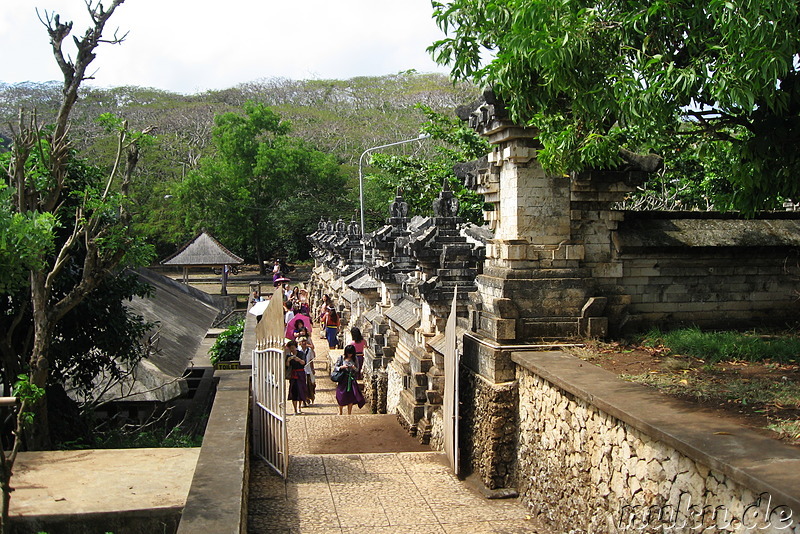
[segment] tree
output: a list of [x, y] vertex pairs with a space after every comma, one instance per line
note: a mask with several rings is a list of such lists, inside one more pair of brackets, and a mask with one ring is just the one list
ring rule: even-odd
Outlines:
[[[30, 313], [33, 326], [27, 364], [30, 382], [33, 386], [43, 388], [48, 384], [54, 356], [53, 339], [59, 322], [122, 265], [134, 265], [149, 260], [149, 248], [132, 232], [126, 194], [133, 171], [138, 161], [138, 146], [144, 136], [129, 131], [121, 120], [109, 124], [117, 129], [117, 151], [113, 167], [107, 175], [74, 173], [74, 160], [68, 136], [70, 116], [77, 99], [80, 85], [87, 77], [86, 71], [95, 56], [94, 51], [101, 42], [118, 43], [122, 38], [103, 40], [102, 33], [106, 23], [123, 0], [113, 0], [108, 8], [86, 2], [93, 24], [81, 38], [75, 38], [77, 50], [74, 62], [65, 56], [62, 44], [72, 30], [72, 23], [62, 23], [58, 15], [46, 13], [43, 21], [49, 33], [54, 56], [64, 76], [61, 104], [52, 127], [39, 126], [35, 113], [21, 113], [12, 149], [5, 168], [6, 183], [13, 189], [12, 202], [7, 206], [13, 217], [56, 221], [48, 245], [38, 252], [39, 268], [29, 270], [26, 291], [14, 296], [27, 301], [17, 307], [19, 315]], [[34, 449], [46, 448], [50, 442], [45, 401], [41, 399], [30, 406], [35, 422], [26, 429], [28, 447]]]
[[[102, 35], [106, 23], [123, 0], [112, 0], [108, 8], [87, 0], [86, 4], [93, 24], [82, 37], [74, 39], [77, 50], [74, 61], [64, 54], [62, 43], [71, 34], [72, 22], [62, 23], [58, 14], [46, 13], [42, 21], [48, 32], [54, 56], [63, 74], [61, 100], [53, 126], [40, 126], [36, 113], [20, 112], [11, 152], [5, 154], [2, 170], [4, 190], [10, 192], [0, 204], [4, 232], [0, 243], [9, 244], [23, 259], [22, 268], [27, 270], [24, 288], [19, 276], [3, 285], [5, 336], [4, 342], [14, 338], [16, 329], [28, 322], [32, 325], [16, 350], [27, 358], [22, 378], [16, 382], [24, 385], [18, 412], [14, 443], [9, 454], [1, 450], [3, 501], [2, 528], [5, 533], [10, 528], [7, 520], [10, 476], [24, 430], [27, 448], [35, 450], [48, 448], [50, 441], [46, 396], [40, 394], [50, 382], [58, 351], [54, 346], [59, 326], [66, 316], [86, 301], [88, 297], [124, 265], [138, 265], [149, 261], [149, 248], [132, 232], [127, 204], [127, 190], [139, 156], [138, 147], [145, 136], [129, 131], [125, 122], [105, 119], [106, 124], [117, 129], [117, 149], [113, 166], [107, 175], [90, 172], [76, 172], [76, 163], [68, 136], [71, 113], [78, 98], [78, 91], [95, 56], [94, 51], [101, 42], [120, 43], [122, 38], [103, 40]], [[35, 239], [26, 241], [19, 235], [33, 226]], [[6, 360], [9, 351], [4, 351], [4, 370], [7, 375]]]
[[244, 114], [226, 113], [216, 117], [213, 139], [218, 154], [202, 159], [198, 169], [190, 173], [176, 189], [179, 204], [187, 210], [187, 219], [195, 228], [206, 227], [229, 246], [239, 250], [251, 250], [264, 275], [264, 263], [268, 254], [287, 252], [287, 246], [295, 241], [300, 233], [304, 236], [312, 233], [321, 214], [327, 215], [341, 204], [345, 189], [345, 181], [337, 161], [331, 156], [315, 150], [299, 139], [287, 136], [291, 126], [263, 104], [245, 103]]
[[699, 153], [730, 157], [728, 179], [735, 189], [734, 206], [751, 211], [774, 205], [782, 197], [800, 195], [800, 183], [795, 178], [800, 167], [796, 147], [800, 138], [800, 87], [798, 53], [800, 49], [800, 5], [790, 0], [751, 2], [740, 0], [711, 0], [707, 2], [633, 2], [565, 0], [535, 0], [511, 1], [456, 0], [434, 3], [434, 17], [448, 36], [429, 47], [438, 62], [450, 66], [453, 77], [491, 85], [515, 121], [539, 128], [543, 148], [539, 156], [545, 166], [554, 170], [578, 170], [588, 167], [611, 168], [630, 158], [630, 152], [664, 151], [680, 139], [691, 138]]
[[417, 105], [428, 120], [420, 130], [443, 143], [435, 146], [433, 155], [397, 155], [377, 153], [371, 155], [370, 164], [386, 173], [368, 175], [368, 179], [376, 184], [383, 192], [384, 201], [380, 203], [381, 209], [376, 215], [385, 220], [388, 207], [398, 187], [402, 189], [404, 200], [409, 204], [409, 215], [432, 215], [434, 201], [442, 190], [443, 181], [447, 180], [460, 203], [459, 216], [477, 224], [482, 224], [482, 197], [464, 185], [454, 173], [454, 165], [484, 157], [489, 152], [489, 143], [458, 119], [450, 118], [423, 105]]

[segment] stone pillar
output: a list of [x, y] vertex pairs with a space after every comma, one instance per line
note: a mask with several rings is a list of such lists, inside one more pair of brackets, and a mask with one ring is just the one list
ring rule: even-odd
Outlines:
[[580, 267], [584, 256], [584, 245], [574, 242], [571, 234], [570, 181], [568, 177], [545, 172], [537, 159], [538, 143], [536, 129], [519, 127], [498, 115], [495, 106], [486, 106], [473, 115], [472, 126], [489, 139], [493, 147], [488, 168], [479, 175], [479, 190], [493, 209], [486, 212], [486, 218], [494, 232], [494, 239], [487, 243], [484, 274], [477, 277], [479, 307], [476, 311], [477, 331], [490, 339], [502, 342], [518, 342], [551, 338], [565, 338], [578, 336], [582, 308], [590, 295], [592, 283], [588, 271]]

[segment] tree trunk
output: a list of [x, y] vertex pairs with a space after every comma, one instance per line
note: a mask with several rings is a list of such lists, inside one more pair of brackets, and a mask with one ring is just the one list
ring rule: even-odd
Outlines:
[[266, 276], [266, 269], [264, 261], [263, 252], [260, 243], [256, 242], [255, 245], [256, 258], [259, 265], [259, 271], [261, 277]]
[[[49, 292], [45, 286], [45, 278], [43, 274], [31, 274], [31, 287], [33, 307], [34, 327], [34, 340], [32, 352], [30, 358], [30, 383], [44, 389], [46, 385], [49, 372], [48, 352], [52, 339], [54, 324], [52, 313], [47, 309]], [[51, 448], [46, 394], [30, 405], [30, 411], [33, 415], [33, 423], [25, 428], [26, 443], [29, 450], [47, 450]]]
[[0, 488], [2, 491], [2, 514], [0, 517], [0, 532], [3, 534], [10, 534], [9, 514], [11, 487], [10, 489], [11, 470], [12, 466], [7, 463], [5, 453], [0, 450], [0, 455], [2, 458], [2, 468], [0, 468]]
[[253, 214], [251, 217], [253, 233], [252, 234], [252, 241], [254, 245], [257, 260], [259, 267], [259, 272], [260, 276], [266, 276], [266, 270], [264, 254], [261, 239], [262, 230], [261, 227], [261, 217], [258, 210], [254, 210]]

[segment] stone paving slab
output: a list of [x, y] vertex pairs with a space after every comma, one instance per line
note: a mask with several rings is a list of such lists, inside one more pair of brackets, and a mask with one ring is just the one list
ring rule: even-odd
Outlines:
[[[401, 428], [395, 415], [375, 415], [354, 406], [353, 415], [339, 415], [335, 397], [335, 384], [329, 379], [327, 370], [317, 373], [316, 404], [303, 408], [304, 415], [289, 415], [287, 419], [290, 459], [287, 479], [283, 480], [261, 459], [252, 459], [248, 508], [248, 532], [252, 534], [413, 534], [544, 533], [549, 531], [540, 527], [518, 500], [488, 500], [453, 475], [442, 452], [432, 452]], [[315, 340], [317, 359], [323, 361], [334, 359], [342, 350], [329, 352], [325, 342]]]
[[525, 533], [548, 532], [540, 528], [525, 507], [516, 500], [488, 500], [473, 491], [448, 471], [444, 454], [437, 452], [403, 452], [348, 455], [292, 455], [289, 476], [285, 481], [259, 460], [253, 462], [250, 478], [259, 481], [250, 487], [248, 532], [253, 533], [309, 533], [314, 534], [337, 533], [440, 533]]

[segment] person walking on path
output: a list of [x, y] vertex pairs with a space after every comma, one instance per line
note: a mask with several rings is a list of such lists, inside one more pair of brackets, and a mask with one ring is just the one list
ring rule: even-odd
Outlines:
[[324, 319], [325, 329], [326, 335], [328, 342], [329, 349], [336, 349], [338, 346], [338, 332], [340, 325], [340, 320], [335, 308], [336, 307], [329, 307]]
[[334, 305], [329, 295], [325, 294], [322, 297], [322, 302], [316, 315], [316, 319], [319, 323], [321, 327], [320, 329], [321, 331], [320, 339], [326, 339], [325, 326], [325, 320], [327, 316], [329, 306], [330, 307]]
[[357, 379], [358, 372], [355, 347], [353, 345], [349, 345], [344, 348], [343, 356], [338, 360], [333, 369], [334, 373], [341, 372], [341, 376], [337, 383], [336, 394], [336, 398], [339, 409], [339, 414], [343, 415], [343, 407], [347, 406], [349, 416], [352, 412], [353, 404], [358, 404], [360, 410], [364, 405], [365, 400], [358, 384]]
[[360, 329], [356, 327], [352, 327], [350, 331], [352, 342], [349, 344], [355, 347], [358, 373], [357, 377], [360, 381], [363, 377], [363, 371], [362, 371], [364, 360], [364, 353], [366, 342], [361, 334]]
[[300, 336], [297, 340], [300, 346], [298, 352], [299, 357], [306, 362], [304, 369], [306, 376], [307, 395], [306, 406], [310, 406], [314, 403], [316, 386], [316, 380], [314, 366], [313, 362], [316, 356], [314, 350], [313, 343], [309, 337], [305, 336]]
[[306, 362], [300, 356], [298, 352], [297, 342], [294, 340], [290, 340], [285, 344], [286, 366], [287, 376], [289, 380], [289, 387], [288, 400], [291, 400], [295, 414], [302, 414], [302, 405], [308, 398], [306, 379], [306, 374], [304, 369]]
[[[285, 339], [295, 339], [294, 332], [300, 329], [299, 326], [305, 327], [308, 330], [309, 336], [312, 332], [312, 322], [310, 317], [302, 314], [297, 310], [291, 320], [286, 324], [285, 335]], [[298, 325], [298, 323], [302, 323], [302, 325]]]

